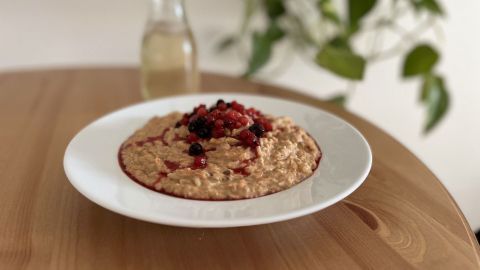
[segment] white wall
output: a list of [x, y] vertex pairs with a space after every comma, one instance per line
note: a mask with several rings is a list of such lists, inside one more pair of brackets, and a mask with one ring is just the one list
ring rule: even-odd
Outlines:
[[[422, 159], [438, 176], [455, 198], [474, 228], [480, 228], [480, 212], [476, 198], [480, 192], [480, 115], [480, 35], [480, 1], [443, 1], [449, 14], [444, 24], [445, 40], [442, 46], [443, 56], [439, 70], [448, 76], [448, 86], [452, 93], [452, 105], [448, 116], [435, 131], [426, 137], [421, 135], [423, 112], [417, 101], [419, 84], [415, 81], [404, 82], [399, 79], [399, 61], [395, 59], [369, 67], [366, 80], [358, 86], [350, 105], [350, 109], [373, 122], [394, 136]], [[147, 5], [146, 0], [42, 0], [0, 0], [0, 70], [61, 66], [105, 64], [138, 64], [139, 43], [143, 28]], [[200, 65], [203, 69], [236, 75], [242, 70], [244, 62], [233, 52], [218, 55], [213, 49], [214, 45], [223, 35], [236, 29], [241, 12], [242, 0], [187, 0], [188, 10], [200, 50]], [[295, 57], [282, 74], [275, 76], [264, 75], [268, 81], [289, 86], [318, 97], [323, 97], [345, 86], [338, 79], [320, 70], [300, 57]]]

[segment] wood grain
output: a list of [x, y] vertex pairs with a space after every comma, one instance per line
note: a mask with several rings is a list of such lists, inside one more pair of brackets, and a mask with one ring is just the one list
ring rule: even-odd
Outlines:
[[165, 226], [130, 219], [101, 208], [80, 195], [68, 182], [64, 174], [62, 164], [63, 153], [68, 142], [82, 127], [103, 114], [140, 100], [137, 73], [133, 68], [97, 68], [6, 73], [0, 75], [0, 238], [0, 269], [335, 269], [480, 269], [479, 247], [465, 219], [452, 198], [433, 174], [413, 154], [387, 134], [359, 117], [319, 100], [282, 88], [211, 74], [203, 75], [203, 89], [210, 91], [235, 91], [277, 96], [310, 104], [332, 112], [355, 125], [365, 136], [371, 144], [374, 156], [373, 168], [367, 180], [358, 190], [341, 202], [314, 214], [288, 221], [268, 225], [223, 229], [194, 229]]

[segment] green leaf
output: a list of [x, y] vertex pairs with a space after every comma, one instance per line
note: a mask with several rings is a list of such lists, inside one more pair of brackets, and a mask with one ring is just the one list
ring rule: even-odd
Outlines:
[[277, 41], [282, 38], [285, 34], [285, 32], [279, 27], [277, 23], [271, 23], [265, 33], [265, 37], [270, 40], [273, 41]]
[[366, 14], [372, 10], [376, 3], [376, 0], [348, 0], [348, 12], [349, 24], [351, 29], [358, 29], [358, 26], [360, 21]]
[[331, 45], [326, 45], [321, 49], [317, 55], [315, 60], [317, 64], [326, 69], [342, 77], [354, 80], [360, 80], [363, 78], [366, 62], [362, 56], [355, 54], [349, 50], [341, 48], [336, 48]]
[[264, 5], [266, 9], [268, 16], [271, 20], [273, 20], [279, 17], [285, 13], [286, 11], [285, 7], [283, 3], [283, 0], [263, 0]]
[[412, 0], [410, 2], [413, 4], [414, 8], [418, 11], [425, 10], [437, 15], [444, 15], [444, 13], [443, 9], [439, 3], [435, 0]]
[[328, 102], [332, 103], [341, 107], [344, 107], [347, 100], [347, 96], [346, 95], [338, 94], [339, 95], [335, 95], [327, 99], [327, 103]]
[[445, 115], [449, 107], [449, 96], [442, 77], [434, 75], [425, 75], [422, 87], [421, 94], [421, 100], [427, 107], [427, 120], [424, 128], [424, 132], [427, 133], [431, 131], [439, 122]]
[[230, 47], [235, 44], [236, 40], [234, 36], [227, 36], [220, 41], [217, 46], [217, 51], [221, 52], [229, 48]]
[[403, 77], [409, 77], [422, 74], [429, 73], [437, 62], [439, 58], [439, 54], [432, 47], [427, 44], [420, 44], [411, 50], [406, 56], [403, 66]]
[[252, 53], [251, 53], [247, 69], [243, 76], [244, 77], [249, 77], [254, 74], [267, 63], [270, 58], [272, 50], [273, 45], [278, 41], [283, 38], [284, 34], [283, 30], [279, 28], [276, 23], [271, 23], [268, 29], [264, 33], [254, 32], [252, 39]]
[[337, 36], [333, 38], [328, 42], [329, 45], [338, 49], [344, 49], [348, 51], [352, 51], [348, 39], [345, 38], [341, 36]]
[[341, 22], [336, 9], [331, 0], [319, 0], [317, 4], [318, 8], [320, 11], [321, 15], [327, 19], [329, 21], [334, 23], [338, 25], [340, 25]]

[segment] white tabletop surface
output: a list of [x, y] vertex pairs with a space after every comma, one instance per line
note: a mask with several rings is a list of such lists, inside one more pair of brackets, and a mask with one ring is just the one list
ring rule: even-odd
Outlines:
[[[429, 136], [423, 136], [421, 130], [424, 116], [422, 107], [417, 103], [419, 81], [401, 81], [399, 74], [400, 59], [395, 59], [373, 65], [368, 68], [365, 81], [359, 84], [349, 105], [349, 109], [378, 125], [403, 143], [432, 169], [453, 195], [473, 228], [480, 228], [480, 210], [477, 198], [480, 191], [480, 121], [480, 73], [480, 15], [480, 1], [443, 1], [448, 14], [442, 25], [445, 37], [439, 48], [443, 51], [439, 71], [447, 76], [452, 98], [451, 109], [446, 119]], [[14, 0], [0, 0], [0, 71], [52, 67], [101, 65], [138, 65], [140, 42], [148, 5], [146, 0]], [[234, 51], [221, 54], [215, 53], [214, 46], [224, 35], [237, 29], [243, 0], [187, 0], [187, 8], [200, 51], [200, 66], [204, 70], [236, 75], [242, 71], [245, 62]], [[281, 74], [264, 73], [261, 78], [272, 83], [289, 86], [317, 97], [325, 97], [344, 87], [344, 83], [301, 57], [294, 57]]]

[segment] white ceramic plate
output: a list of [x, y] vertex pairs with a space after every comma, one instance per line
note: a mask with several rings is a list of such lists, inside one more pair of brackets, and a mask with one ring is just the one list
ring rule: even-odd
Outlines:
[[[109, 114], [95, 121], [79, 132], [72, 140], [66, 150], [64, 158], [64, 167], [67, 177], [75, 188], [90, 200], [112, 211], [134, 218], [151, 222], [186, 227], [231, 227], [270, 223], [294, 218], [309, 214], [327, 207], [341, 200], [358, 188], [365, 179], [370, 171], [372, 159], [371, 151], [366, 140], [354, 127], [337, 117], [316, 108], [280, 99], [249, 95], [210, 94], [208, 95], [196, 95], [168, 98], [131, 106]], [[268, 114], [279, 116], [283, 115], [292, 117], [296, 123], [306, 129], [317, 141], [323, 153], [319, 167], [311, 177], [287, 190], [259, 198], [233, 201], [202, 201], [177, 198], [152, 191], [134, 182], [124, 174], [118, 164], [117, 155], [120, 144], [137, 129], [144, 125], [153, 115], [164, 115], [173, 111], [187, 112], [200, 103], [212, 104], [219, 98], [226, 100], [236, 100], [249, 107], [253, 106]]]

